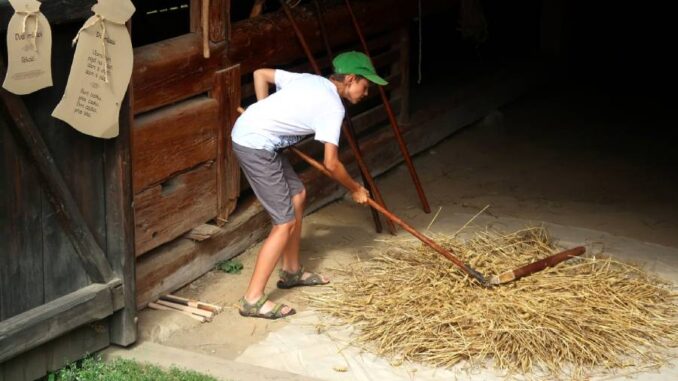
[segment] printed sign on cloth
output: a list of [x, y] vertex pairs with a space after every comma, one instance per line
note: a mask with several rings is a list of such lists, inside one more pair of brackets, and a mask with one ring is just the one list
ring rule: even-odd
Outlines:
[[35, 0], [8, 0], [15, 11], [8, 25], [7, 32], [8, 64], [7, 71], [2, 87], [15, 94], [22, 95], [31, 93], [46, 87], [52, 86], [51, 61], [52, 38], [50, 25], [46, 18], [40, 11], [41, 3]]
[[125, 24], [134, 12], [135, 8], [130, 0], [99, 0], [91, 9], [96, 14], [85, 22], [73, 41], [77, 46], [67, 84], [62, 99], [53, 112], [52, 116], [64, 121], [82, 133], [101, 138], [112, 138], [117, 136], [119, 131], [118, 121], [121, 104], [128, 86], [133, 66], [133, 53], [131, 39]]

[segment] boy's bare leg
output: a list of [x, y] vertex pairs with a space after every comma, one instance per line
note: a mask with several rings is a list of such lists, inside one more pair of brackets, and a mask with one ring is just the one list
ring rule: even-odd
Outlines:
[[300, 265], [299, 258], [299, 254], [303, 213], [305, 201], [305, 190], [292, 197], [292, 201], [295, 213], [294, 227], [289, 240], [282, 253], [282, 270], [289, 272], [294, 272], [298, 271]]
[[[295, 224], [289, 240], [283, 252], [282, 259], [282, 269], [287, 272], [292, 273], [297, 272], [300, 267], [300, 262], [299, 255], [302, 227], [302, 222], [306, 194], [305, 190], [292, 197], [292, 201], [295, 212]], [[302, 276], [302, 280], [307, 278], [312, 274], [306, 272]], [[324, 283], [328, 281], [325, 277], [321, 275]]]
[[[283, 224], [274, 225], [272, 229], [258, 253], [252, 277], [245, 295], [245, 299], [250, 303], [256, 302], [264, 293], [265, 287], [284, 249], [290, 240], [296, 221], [291, 221]], [[268, 300], [261, 309], [260, 313], [265, 313], [273, 309], [276, 304]], [[289, 312], [290, 308], [286, 307], [281, 311], [284, 315]]]

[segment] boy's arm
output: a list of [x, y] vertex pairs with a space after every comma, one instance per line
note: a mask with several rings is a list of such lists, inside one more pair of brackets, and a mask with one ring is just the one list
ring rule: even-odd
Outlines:
[[334, 179], [339, 182], [351, 191], [353, 200], [358, 203], [365, 204], [369, 196], [369, 192], [362, 186], [354, 180], [350, 176], [343, 165], [339, 160], [338, 155], [338, 147], [331, 143], [325, 143], [324, 154], [324, 165]]
[[275, 84], [275, 69], [264, 68], [255, 70], [253, 74], [254, 84], [254, 88], [257, 100], [261, 100], [265, 98], [269, 95], [269, 86]]

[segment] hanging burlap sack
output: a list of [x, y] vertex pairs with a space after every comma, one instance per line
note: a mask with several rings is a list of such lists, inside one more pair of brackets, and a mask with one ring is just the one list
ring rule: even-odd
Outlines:
[[73, 40], [77, 45], [67, 84], [62, 99], [51, 115], [66, 122], [79, 131], [95, 137], [110, 138], [117, 136], [119, 131], [118, 122], [121, 103], [128, 86], [133, 66], [133, 53], [131, 40], [125, 23], [136, 10], [130, 0], [100, 0], [91, 8], [95, 15], [88, 19]]
[[41, 3], [35, 0], [8, 0], [15, 11], [8, 25], [7, 32], [8, 64], [6, 76], [2, 87], [10, 92], [20, 95], [31, 93], [46, 87], [52, 86], [51, 63], [51, 54], [52, 44], [51, 29], [48, 21], [40, 11]]

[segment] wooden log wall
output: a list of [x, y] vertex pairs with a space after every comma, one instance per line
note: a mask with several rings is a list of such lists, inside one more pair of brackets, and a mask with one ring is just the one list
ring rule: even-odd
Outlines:
[[[137, 257], [137, 303], [140, 308], [161, 294], [175, 290], [209, 271], [217, 261], [233, 257], [263, 238], [269, 229], [269, 217], [252, 197], [236, 199], [239, 188], [236, 162], [217, 159], [217, 197], [226, 194], [217, 204], [217, 209], [228, 203], [226, 218], [217, 218], [217, 222], [226, 223], [209, 239], [197, 241], [179, 236]], [[234, 85], [225, 87], [231, 94], [225, 98], [229, 105], [220, 104], [220, 119], [225, 121], [230, 114], [229, 126], [218, 131], [228, 144], [229, 128], [237, 116], [232, 113], [238, 104], [247, 105], [252, 102], [251, 72], [258, 67], [277, 67], [310, 72], [305, 56], [289, 24], [282, 14], [273, 13], [238, 22], [229, 27], [231, 38], [227, 44], [212, 43], [212, 52], [223, 52], [223, 67], [238, 65], [239, 74], [232, 73], [228, 76]], [[220, 58], [215, 54], [208, 60], [201, 59], [197, 37], [188, 35], [138, 50], [134, 77], [144, 81], [139, 86], [151, 89], [134, 102], [137, 115], [169, 105], [177, 107], [190, 98], [203, 96], [218, 99], [225, 89], [218, 86], [216, 63]], [[396, 112], [400, 111], [400, 120], [409, 120], [409, 98], [407, 89], [409, 65], [409, 34], [407, 29], [401, 29], [416, 12], [416, 2], [383, 0], [363, 1], [355, 0], [354, 9], [362, 22], [379, 70], [392, 82], [387, 89]], [[501, 78], [455, 91], [440, 109], [417, 118], [417, 124], [400, 125], [411, 153], [419, 152], [524, 91], [529, 75], [522, 75], [511, 81]], [[384, 124], [386, 116], [376, 93], [372, 92], [369, 98], [359, 105], [350, 108], [367, 164], [376, 175], [402, 161], [392, 131]], [[308, 191], [308, 212], [334, 199], [344, 192], [339, 186], [292, 158]], [[336, 52], [351, 49], [361, 50], [343, 6], [328, 9], [325, 20], [331, 33], [330, 42]], [[329, 65], [320, 36], [316, 17], [312, 10], [298, 7], [294, 11], [300, 27], [325, 73]], [[457, 1], [427, 1], [428, 12], [456, 6]], [[340, 156], [354, 176], [358, 174], [351, 154], [344, 145]], [[316, 157], [320, 156], [322, 147], [309, 140], [301, 143], [301, 148]], [[425, 123], [434, 115], [445, 115], [446, 122], [434, 129]], [[217, 144], [217, 157], [229, 157], [228, 147], [222, 155]], [[373, 18], [370, 14], [389, 14], [389, 18]], [[238, 204], [233, 214], [229, 215], [237, 200]], [[228, 168], [229, 163], [233, 172], [218, 167]]]
[[[138, 305], [143, 305], [161, 292], [171, 291], [202, 274], [185, 270], [191, 265], [192, 255], [185, 256], [174, 250], [183, 233], [200, 224], [212, 220], [223, 225], [223, 231], [231, 231], [233, 242], [242, 244], [242, 238], [267, 229], [270, 221], [263, 215], [234, 227], [229, 215], [235, 209], [241, 189], [238, 166], [229, 148], [230, 128], [237, 117], [234, 111], [238, 105], [246, 106], [254, 101], [251, 74], [255, 68], [271, 66], [299, 72], [311, 72], [309, 64], [282, 12], [269, 14], [236, 23], [232, 26], [232, 36], [223, 65], [239, 64], [237, 72], [230, 69], [228, 86], [215, 86], [222, 71], [213, 70], [220, 58], [214, 56], [208, 60], [201, 58], [199, 50], [189, 48], [191, 36], [184, 36], [152, 46], [137, 49], [137, 66], [134, 71], [145, 88], [154, 83], [157, 88], [134, 101], [137, 113], [134, 144], [135, 164], [135, 199], [138, 265], [141, 270], [137, 272]], [[377, 69], [391, 82], [386, 89], [392, 96], [396, 111], [400, 111], [403, 91], [402, 59], [408, 56], [403, 43], [402, 21], [396, 17], [366, 26]], [[342, 6], [328, 10], [325, 19], [332, 33], [332, 44], [336, 52], [360, 48], [348, 14]], [[387, 117], [375, 90], [360, 106], [350, 108], [359, 135], [365, 135], [383, 125]], [[316, 13], [297, 7], [295, 14], [325, 74], [331, 70], [319, 32]], [[356, 8], [362, 17], [369, 12], [382, 12], [393, 4], [389, 1], [380, 0], [371, 2], [360, 2]], [[222, 115], [215, 117], [212, 107], [215, 98], [221, 98]], [[319, 146], [310, 142], [301, 144], [309, 152], [319, 154]], [[225, 147], [223, 154], [213, 151], [212, 141], [220, 141], [219, 134], [224, 135], [223, 145], [217, 143], [215, 148]], [[182, 70], [172, 73], [168, 66], [182, 65]], [[163, 64], [147, 58], [165, 56]], [[306, 165], [293, 158], [293, 163], [301, 170]], [[251, 204], [240, 200], [242, 213]], [[202, 68], [191, 67], [189, 63], [202, 61]], [[141, 143], [142, 139], [155, 139], [157, 143]], [[175, 51], [185, 46], [183, 58]], [[217, 216], [219, 207], [224, 208], [223, 218]], [[211, 166], [215, 156], [225, 157]], [[215, 44], [212, 51], [220, 51], [221, 45]], [[210, 120], [223, 120], [212, 127]], [[157, 137], [161, 130], [169, 136]], [[165, 147], [163, 154], [157, 154], [161, 147]], [[173, 154], [183, 159], [172, 160]], [[228, 95], [220, 96], [224, 91], [230, 91]], [[262, 52], [257, 56], [253, 55], [254, 51]], [[177, 199], [164, 201], [171, 196]], [[160, 106], [152, 111], [147, 109]]]
[[[133, 112], [136, 116], [132, 136], [132, 151], [134, 174], [135, 241], [136, 255], [140, 256], [179, 237], [196, 226], [211, 220], [222, 226], [235, 209], [240, 188], [240, 177], [238, 165], [229, 148], [230, 129], [237, 116], [235, 110], [240, 104], [247, 105], [252, 99], [251, 73], [255, 68], [269, 66], [282, 67], [296, 71], [309, 71], [303, 51], [294, 36], [292, 27], [280, 11], [235, 23], [230, 29], [224, 20], [220, 29], [210, 20], [210, 58], [203, 58], [202, 33], [199, 29], [195, 32], [135, 49]], [[393, 32], [403, 24], [404, 14], [396, 15], [367, 24], [365, 30], [371, 37], [377, 67], [392, 82], [387, 90], [394, 90], [400, 87], [401, 76], [397, 69], [402, 56], [399, 34]], [[341, 5], [329, 9], [324, 18], [329, 29], [334, 31], [331, 43], [344, 49], [359, 49], [347, 10]], [[320, 58], [325, 54], [319, 31], [317, 15], [311, 9], [295, 7], [295, 15], [310, 44]], [[385, 120], [385, 115], [379, 107], [378, 95], [374, 91], [360, 107], [354, 110], [362, 115], [357, 121], [359, 130], [364, 130]], [[355, 3], [359, 17], [375, 12], [380, 13], [393, 6], [393, 1], [379, 0]], [[226, 17], [226, 1], [213, 0], [211, 4], [217, 15]], [[329, 61], [326, 57], [321, 61], [325, 69], [329, 68]], [[198, 21], [192, 20], [193, 28], [198, 28]], [[200, 7], [194, 6], [193, 17]], [[244, 85], [240, 94], [240, 81]], [[225, 40], [230, 33], [231, 41]]]

